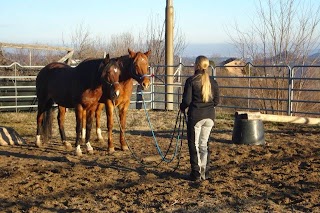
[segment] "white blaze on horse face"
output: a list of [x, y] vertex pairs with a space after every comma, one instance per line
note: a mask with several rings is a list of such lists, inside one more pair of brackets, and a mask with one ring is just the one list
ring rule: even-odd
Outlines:
[[114, 72], [117, 73], [118, 71], [118, 69], [116, 68], [114, 68]]

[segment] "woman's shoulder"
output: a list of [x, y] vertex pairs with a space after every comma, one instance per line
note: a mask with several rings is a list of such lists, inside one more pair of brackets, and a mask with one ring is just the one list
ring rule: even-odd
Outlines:
[[199, 75], [191, 75], [193, 76], [189, 76], [186, 80], [186, 82], [191, 83], [194, 81], [198, 80], [196, 79], [201, 79], [197, 77], [199, 77]]
[[210, 77], [210, 80], [212, 84], [218, 84], [218, 82], [212, 77]]

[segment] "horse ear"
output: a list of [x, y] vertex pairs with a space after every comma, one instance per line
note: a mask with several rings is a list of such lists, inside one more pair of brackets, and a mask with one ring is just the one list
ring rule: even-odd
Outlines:
[[134, 58], [136, 54], [136, 53], [129, 48], [128, 47], [128, 51], [130, 58]]
[[118, 67], [123, 67], [123, 63], [121, 59], [120, 58], [119, 56], [117, 59], [116, 57], [116, 63], [120, 66]]
[[109, 54], [107, 54], [103, 62], [105, 63], [103, 64], [108, 64], [110, 60], [110, 58]]
[[148, 51], [144, 53], [148, 58], [151, 53], [151, 50], [148, 50]]

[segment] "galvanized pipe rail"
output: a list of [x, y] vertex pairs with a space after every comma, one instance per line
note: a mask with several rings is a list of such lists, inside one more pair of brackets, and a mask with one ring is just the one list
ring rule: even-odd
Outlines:
[[[286, 65], [269, 65], [265, 66], [248, 63], [243, 66], [229, 66], [227, 67], [245, 68], [249, 68], [249, 73], [242, 75], [233, 75], [227, 74], [225, 70], [226, 66], [219, 66], [211, 67], [211, 74], [218, 82], [221, 93], [222, 103], [217, 109], [238, 111], [236, 110], [244, 110], [263, 111], [269, 114], [278, 114], [291, 116], [301, 114], [316, 117], [320, 117], [320, 85], [316, 82], [320, 82], [320, 65], [295, 65], [291, 67]], [[36, 76], [25, 76], [18, 72], [22, 69], [34, 69], [39, 70], [44, 66], [23, 66], [17, 63], [6, 66], [0, 66], [0, 69], [11, 69], [12, 71], [9, 75], [0, 75], [0, 111], [17, 111], [31, 109], [36, 110], [37, 106], [35, 99], [35, 82]], [[165, 68], [165, 66], [157, 66], [155, 65], [150, 67], [151, 85], [150, 90], [144, 92], [144, 99], [147, 105], [148, 109], [165, 109], [165, 87], [171, 86], [173, 90], [172, 94], [174, 98], [170, 103], [174, 104], [174, 109], [178, 109], [182, 96], [183, 88], [185, 80], [193, 73], [193, 66], [186, 66], [180, 63], [174, 67], [178, 68], [174, 76], [175, 81], [170, 84], [165, 84], [165, 75], [156, 73], [156, 70], [160, 70]], [[131, 100], [131, 104], [130, 108], [135, 108], [143, 102], [139, 97], [141, 93], [135, 82], [135, 88]], [[263, 107], [257, 104], [262, 102], [269, 103], [274, 102], [282, 104], [284, 107], [275, 109], [268, 106]], [[309, 105], [313, 105], [313, 111], [305, 108], [296, 109], [294, 108], [300, 104]], [[307, 69], [312, 69], [313, 76], [306, 77], [302, 75]], [[267, 94], [269, 93], [281, 93], [284, 95], [276, 97], [264, 95], [259, 96], [259, 94]], [[270, 85], [272, 81], [276, 83], [281, 80], [282, 85], [277, 87]], [[314, 87], [298, 87], [302, 81], [307, 85], [314, 85]], [[29, 80], [30, 85], [21, 85], [21, 81]], [[282, 76], [276, 76], [275, 70], [282, 72]], [[257, 84], [260, 82], [269, 82], [269, 85]], [[26, 90], [30, 90], [30, 94], [23, 94]], [[265, 75], [261, 75], [261, 70], [266, 71]], [[308, 93], [308, 98], [301, 98]], [[257, 74], [260, 68], [260, 75]], [[30, 99], [30, 103], [25, 102]], [[11, 100], [10, 104], [7, 102]], [[243, 91], [239, 93], [235, 92]]]

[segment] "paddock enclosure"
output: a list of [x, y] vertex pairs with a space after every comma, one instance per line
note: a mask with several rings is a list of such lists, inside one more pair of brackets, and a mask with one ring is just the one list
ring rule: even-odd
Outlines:
[[[185, 134], [182, 138], [182, 146], [180, 158], [176, 158], [170, 163], [160, 163], [160, 158], [147, 122], [144, 110], [130, 109], [128, 113], [126, 140], [135, 156], [129, 151], [121, 151], [119, 142], [115, 143], [116, 152], [111, 155], [107, 154], [106, 143], [91, 141], [95, 151], [93, 155], [85, 154], [80, 158], [75, 156], [73, 152], [67, 152], [61, 144], [56, 119], [54, 123], [53, 138], [41, 148], [35, 148], [36, 116], [35, 112], [13, 112], [0, 113], [0, 122], [2, 126], [11, 126], [27, 141], [25, 145], [0, 146], [0, 179], [1, 183], [0, 194], [0, 212], [7, 212], [320, 212], [320, 157], [319, 126], [313, 125], [264, 122], [266, 145], [237, 145], [232, 143], [233, 115], [225, 115], [219, 109], [215, 127], [212, 131], [209, 142], [211, 150], [211, 179], [197, 184], [186, 179], [190, 169]], [[148, 110], [158, 144], [164, 152], [168, 149], [178, 111]], [[71, 143], [74, 143], [75, 133], [75, 123], [74, 112], [68, 111], [66, 119], [66, 134]], [[119, 127], [115, 121], [114, 140], [118, 141]], [[103, 136], [106, 136], [106, 118], [102, 117]], [[173, 148], [169, 149], [168, 157], [173, 156]], [[177, 143], [173, 140], [172, 147]], [[137, 161], [143, 159], [143, 164]]]
[[[250, 64], [234, 67], [241, 72], [231, 73], [221, 66], [211, 67], [210, 73], [218, 80], [222, 101], [217, 110], [217, 118], [209, 140], [211, 151], [211, 179], [197, 184], [186, 179], [190, 169], [186, 137], [186, 132], [180, 136], [182, 142], [178, 140], [176, 135], [172, 137], [185, 79], [192, 74], [192, 66], [177, 65], [173, 78], [172, 110], [166, 110], [165, 77], [162, 66], [150, 66], [151, 86], [149, 90], [143, 92], [135, 85], [127, 120], [127, 127], [125, 137], [131, 151], [120, 151], [118, 117], [113, 118], [115, 122], [114, 137], [116, 152], [108, 155], [106, 141], [102, 143], [90, 141], [95, 150], [92, 156], [85, 152], [81, 158], [75, 156], [73, 151], [66, 151], [60, 141], [55, 110], [54, 119], [53, 138], [41, 148], [35, 147], [36, 125], [36, 115], [35, 76], [42, 67], [24, 66], [15, 63], [10, 65], [0, 66], [0, 126], [12, 127], [27, 143], [20, 145], [0, 146], [0, 178], [1, 182], [0, 195], [0, 212], [7, 212], [320, 212], [320, 142], [319, 138], [320, 130], [318, 121], [320, 114], [320, 66], [255, 66]], [[244, 145], [231, 143], [234, 124], [234, 112], [239, 110], [246, 111], [259, 111], [265, 116], [287, 116], [274, 121], [263, 121], [265, 145]], [[71, 109], [67, 114], [65, 128], [68, 141], [73, 144], [75, 140], [75, 122], [74, 113]], [[167, 159], [175, 158], [172, 162], [162, 162], [156, 144], [160, 147], [164, 154], [169, 149]], [[284, 121], [295, 116], [304, 120], [299, 124], [288, 123]], [[103, 136], [106, 140], [106, 120], [104, 112], [101, 120]], [[307, 125], [312, 117], [317, 124]], [[150, 131], [149, 124], [154, 129], [155, 139]], [[175, 152], [176, 146], [181, 147], [181, 152]], [[95, 139], [94, 132], [90, 138]]]
[[[270, 114], [294, 116], [313, 117], [319, 118], [320, 114], [319, 110], [320, 106], [320, 65], [264, 65], [264, 66], [248, 63], [244, 65], [222, 66], [210, 67], [209, 72], [218, 82], [221, 95], [221, 103], [217, 108], [232, 113], [236, 110], [245, 110], [260, 111], [266, 114]], [[173, 110], [177, 109], [181, 101], [184, 83], [187, 77], [193, 74], [193, 67], [181, 64], [174, 66], [175, 70], [174, 74], [170, 76], [164, 75], [166, 66], [156, 65], [150, 66], [150, 74], [151, 84], [148, 90], [142, 92], [139, 86], [135, 82], [133, 93], [131, 100], [130, 108], [135, 109], [139, 109], [143, 108], [142, 98], [144, 99], [147, 109], [154, 109], [161, 110], [166, 109]], [[10, 65], [0, 66], [0, 112], [11, 111], [35, 111], [37, 107], [37, 101], [35, 93], [35, 79], [38, 72], [44, 66], [23, 66], [17, 63], [13, 63]], [[170, 86], [172, 91], [168, 100], [166, 92]], [[166, 84], [165, 82], [167, 77], [172, 78], [172, 84]]]

